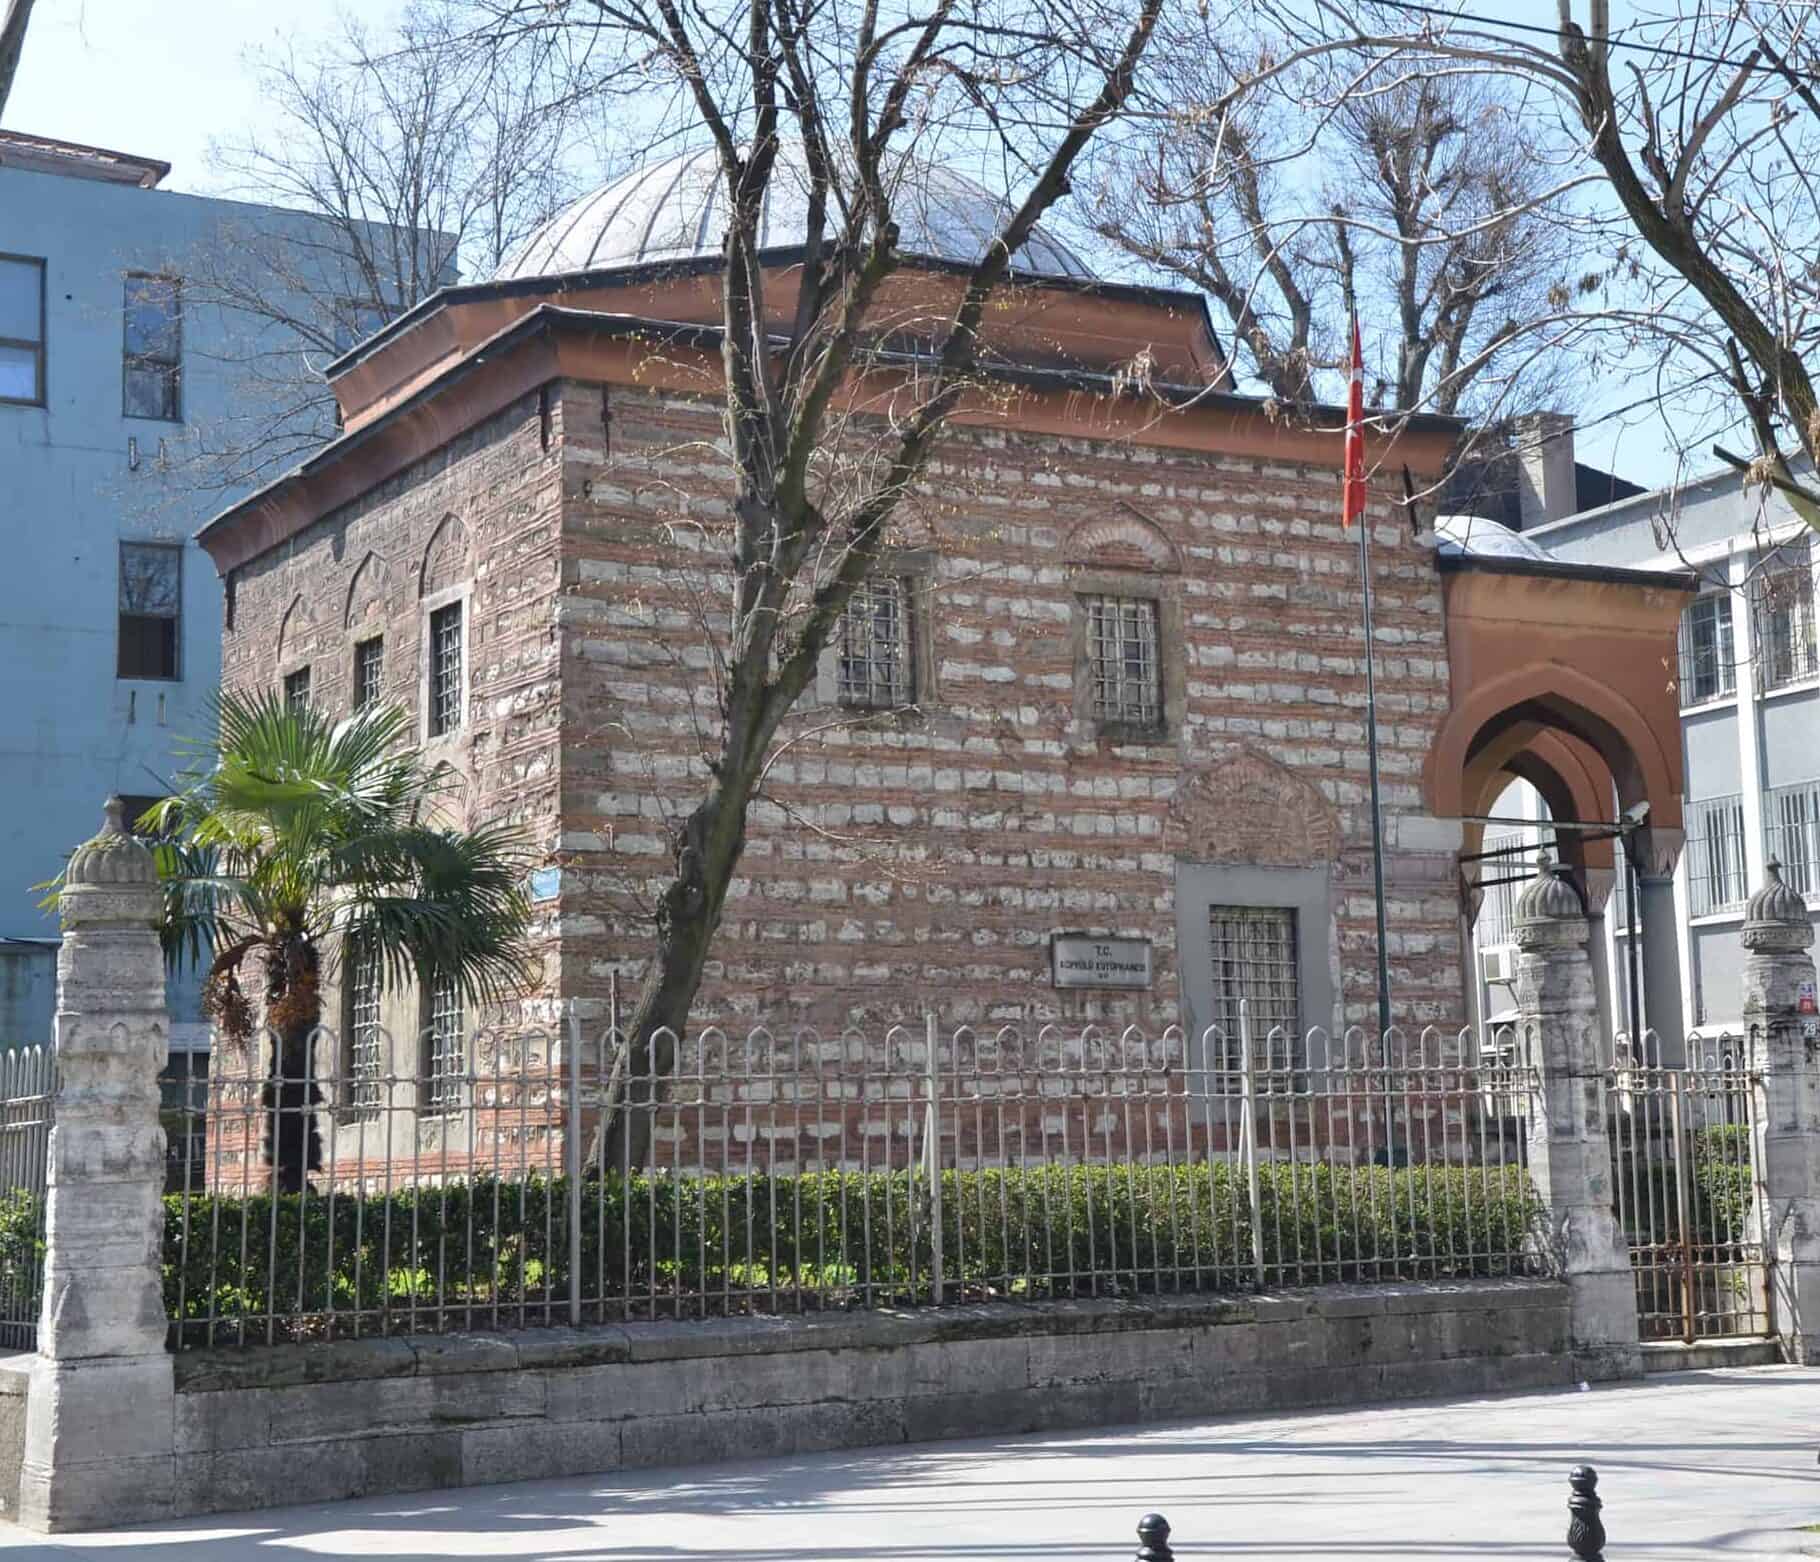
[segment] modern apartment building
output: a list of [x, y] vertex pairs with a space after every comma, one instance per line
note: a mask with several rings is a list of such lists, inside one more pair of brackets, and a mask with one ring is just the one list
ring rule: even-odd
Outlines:
[[[56, 874], [68, 849], [94, 832], [109, 792], [148, 802], [161, 794], [181, 739], [207, 732], [210, 696], [219, 684], [222, 585], [192, 534], [230, 495], [196, 480], [196, 444], [246, 410], [247, 374], [234, 337], [249, 327], [207, 301], [185, 270], [244, 235], [312, 224], [303, 214], [161, 190], [168, 166], [150, 159], [0, 130], [0, 509], [10, 554], [0, 577], [0, 1035], [0, 1046], [47, 1041], [51, 1034], [57, 925], [32, 887]], [[174, 1047], [206, 1046], [191, 979], [174, 991]]]

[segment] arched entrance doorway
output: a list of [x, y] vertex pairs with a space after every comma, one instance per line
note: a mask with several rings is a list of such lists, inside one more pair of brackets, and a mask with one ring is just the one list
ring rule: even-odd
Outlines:
[[[1488, 886], [1529, 866], [1485, 851], [1486, 832], [1504, 823], [1495, 809], [1513, 780], [1528, 781], [1543, 802], [1560, 859], [1570, 866], [1595, 927], [1602, 1007], [1609, 1025], [1628, 1030], [1634, 1021], [1656, 1031], [1668, 1057], [1679, 1056], [1684, 1026], [1674, 875], [1683, 844], [1682, 756], [1675, 674], [1679, 614], [1696, 586], [1692, 575], [1565, 564], [1540, 557], [1485, 556], [1463, 549], [1441, 554], [1450, 674], [1450, 712], [1426, 760], [1423, 786], [1433, 814], [1462, 823], [1461, 901], [1468, 940]], [[1603, 920], [1621, 874], [1635, 873], [1636, 909], [1616, 985], [1607, 980]]]

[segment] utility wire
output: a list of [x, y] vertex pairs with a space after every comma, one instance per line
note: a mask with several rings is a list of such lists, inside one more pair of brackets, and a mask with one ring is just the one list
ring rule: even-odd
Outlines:
[[[1375, 0], [1384, 7], [1460, 23], [1468, 23], [1488, 28], [1560, 37], [1558, 26], [1514, 21], [1418, 3], [1414, 0]], [[1744, 61], [1736, 57], [1674, 47], [1613, 35], [1603, 40], [1608, 46], [1696, 62], [1742, 67]], [[1814, 84], [1820, 84], [1820, 74], [1791, 69], [1788, 73]], [[1756, 68], [1784, 74], [1764, 60]]]

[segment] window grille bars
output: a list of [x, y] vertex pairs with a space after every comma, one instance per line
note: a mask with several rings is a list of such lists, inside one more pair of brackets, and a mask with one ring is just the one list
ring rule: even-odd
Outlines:
[[1162, 707], [1156, 602], [1150, 599], [1109, 596], [1087, 596], [1087, 642], [1092, 712], [1095, 720], [1135, 728], [1156, 728], [1162, 724]]

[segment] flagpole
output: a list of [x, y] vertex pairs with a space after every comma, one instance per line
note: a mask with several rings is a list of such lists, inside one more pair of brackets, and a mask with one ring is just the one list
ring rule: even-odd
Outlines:
[[1390, 981], [1384, 875], [1380, 779], [1374, 666], [1375, 662], [1369, 537], [1371, 525], [1367, 516], [1360, 515], [1359, 524], [1367, 705], [1366, 714], [1377, 949], [1377, 990], [1380, 1033], [1391, 1028]]
[[1352, 316], [1343, 489], [1343, 525], [1358, 522], [1367, 703], [1366, 711], [1376, 924], [1379, 1028], [1381, 1035], [1391, 1027], [1390, 985], [1383, 860], [1381, 799], [1375, 685], [1375, 665], [1367, 483], [1364, 444], [1362, 343], [1356, 313]]

